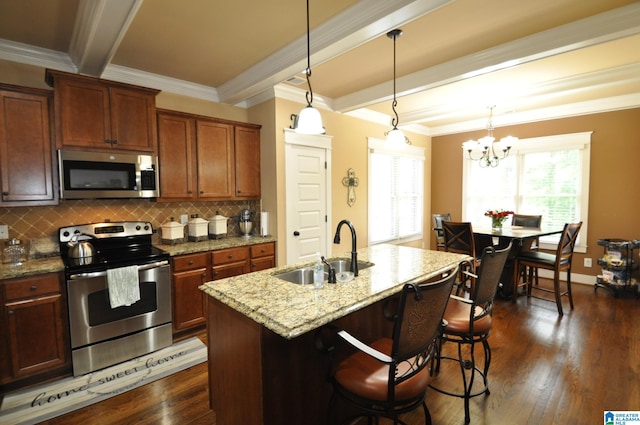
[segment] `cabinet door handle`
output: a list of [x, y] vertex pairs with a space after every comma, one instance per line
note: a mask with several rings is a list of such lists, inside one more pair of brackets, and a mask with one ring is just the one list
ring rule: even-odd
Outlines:
[[193, 259], [192, 261], [191, 259], [188, 263], [189, 265], [193, 265], [194, 263]]
[[217, 276], [219, 273], [220, 272], [214, 271], [213, 274], [215, 276]]
[[32, 285], [30, 288], [30, 291], [35, 291], [37, 290], [37, 286], [36, 285]]
[[111, 146], [111, 140], [109, 139], [105, 139], [104, 142], [106, 144], [110, 144]]
[[229, 254], [228, 257], [228, 259], [233, 259], [233, 255], [231, 254]]
[[207, 276], [206, 272], [204, 273], [202, 273], [201, 276], [202, 278], [206, 278]]
[[118, 144], [118, 140], [116, 139], [112, 139], [114, 140], [111, 140], [112, 145], [116, 145]]
[[12, 310], [9, 310], [7, 313], [8, 315], [12, 315], [16, 313]]

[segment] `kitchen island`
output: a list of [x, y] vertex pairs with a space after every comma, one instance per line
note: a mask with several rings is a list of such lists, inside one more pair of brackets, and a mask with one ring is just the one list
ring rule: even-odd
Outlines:
[[360, 271], [359, 276], [347, 283], [327, 284], [321, 289], [315, 289], [310, 285], [299, 285], [279, 279], [273, 275], [304, 266], [300, 264], [262, 271], [207, 283], [199, 288], [209, 295], [207, 324], [209, 356], [210, 401], [219, 425], [244, 424], [324, 424], [331, 388], [326, 379], [326, 357], [316, 346], [316, 332], [324, 326], [330, 324], [349, 330], [366, 341], [391, 332], [391, 325], [381, 313], [384, 300], [400, 292], [404, 283], [419, 282], [438, 277], [469, 257], [464, 255], [391, 245], [378, 245], [358, 251], [358, 260], [373, 265]]

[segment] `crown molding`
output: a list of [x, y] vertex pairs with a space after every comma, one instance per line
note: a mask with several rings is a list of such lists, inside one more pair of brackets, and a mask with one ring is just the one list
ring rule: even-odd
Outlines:
[[215, 88], [186, 81], [133, 69], [117, 65], [108, 65], [101, 77], [118, 82], [133, 84], [156, 89], [172, 93], [215, 102], [220, 102]]
[[45, 68], [50, 68], [62, 71], [76, 73], [77, 69], [69, 55], [65, 53], [12, 41], [4, 39], [0, 39], [0, 60], [4, 60], [34, 66]]

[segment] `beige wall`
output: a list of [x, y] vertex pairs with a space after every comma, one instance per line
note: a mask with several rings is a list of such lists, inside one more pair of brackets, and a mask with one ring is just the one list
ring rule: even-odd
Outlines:
[[0, 82], [7, 84], [53, 90], [45, 83], [44, 72], [44, 68], [7, 61], [0, 60]]
[[[576, 254], [573, 265], [575, 273], [595, 276], [602, 271], [595, 260], [602, 255], [602, 247], [597, 244], [598, 239], [618, 238], [627, 239], [640, 239], [640, 221], [637, 216], [640, 209], [638, 162], [640, 155], [640, 108], [554, 120], [495, 129], [494, 134], [498, 139], [510, 133], [521, 138], [539, 137], [560, 134], [592, 131], [589, 197], [589, 224], [586, 254]], [[462, 177], [461, 142], [484, 135], [485, 131], [436, 137], [432, 141], [432, 213], [450, 212], [454, 221], [462, 218]], [[583, 266], [583, 258], [592, 258], [594, 267], [588, 269]]]

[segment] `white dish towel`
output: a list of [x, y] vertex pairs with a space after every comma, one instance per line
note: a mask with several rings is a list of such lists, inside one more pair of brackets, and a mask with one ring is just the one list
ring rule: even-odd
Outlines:
[[107, 284], [111, 308], [123, 306], [128, 306], [140, 300], [140, 294], [138, 272], [138, 267], [134, 265], [125, 267], [110, 269], [107, 270]]

